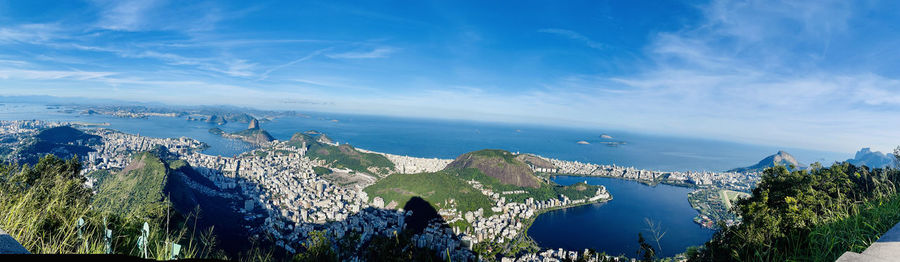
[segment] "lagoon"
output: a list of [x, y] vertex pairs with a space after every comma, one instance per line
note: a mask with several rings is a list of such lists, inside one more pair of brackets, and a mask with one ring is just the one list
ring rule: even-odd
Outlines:
[[[564, 186], [584, 181], [593, 185], [604, 185], [614, 198], [607, 202], [586, 205], [552, 211], [539, 215], [528, 230], [528, 235], [532, 238], [543, 248], [575, 250], [592, 249], [612, 255], [623, 255], [634, 258], [638, 249], [638, 233], [642, 233], [647, 241], [658, 249], [657, 254], [664, 257], [672, 256], [685, 251], [687, 247], [701, 245], [711, 238], [714, 231], [700, 226], [691, 220], [698, 214], [689, 204], [686, 195], [694, 189], [667, 185], [650, 186], [635, 181], [612, 178], [597, 177], [555, 176], [553, 181]], [[658, 243], [653, 239], [648, 220], [659, 226], [659, 233], [665, 233]]]

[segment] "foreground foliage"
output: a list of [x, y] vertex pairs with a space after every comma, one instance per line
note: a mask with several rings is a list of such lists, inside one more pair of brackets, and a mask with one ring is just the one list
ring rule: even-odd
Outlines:
[[[196, 216], [183, 216], [166, 207], [142, 210], [138, 213], [124, 215], [101, 211], [91, 206], [93, 192], [84, 186], [85, 178], [79, 174], [81, 167], [77, 157], [64, 161], [52, 155], [47, 155], [39, 160], [34, 166], [9, 164], [0, 164], [0, 226], [32, 253], [66, 254], [85, 253], [97, 254], [110, 253], [142, 256], [142, 251], [137, 248], [138, 237], [145, 222], [150, 226], [147, 244], [148, 258], [167, 259], [171, 257], [172, 243], [179, 243], [182, 247], [179, 258], [215, 257], [214, 236], [192, 226], [196, 221]], [[107, 251], [105, 232], [106, 228], [112, 231]], [[83, 226], [79, 226], [78, 219], [84, 220]]]
[[743, 223], [730, 227], [723, 226], [705, 246], [691, 256], [693, 261], [833, 261], [845, 251], [862, 251], [892, 226], [900, 221], [900, 197], [897, 193], [900, 174], [896, 169], [872, 169], [841, 163], [825, 168], [815, 164], [810, 170], [790, 171], [782, 165], [767, 169], [751, 197], [737, 202], [734, 210], [743, 218]]

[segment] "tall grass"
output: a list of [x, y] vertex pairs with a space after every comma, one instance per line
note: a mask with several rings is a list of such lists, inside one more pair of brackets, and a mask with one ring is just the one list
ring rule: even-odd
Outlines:
[[851, 216], [813, 228], [808, 237], [809, 243], [808, 251], [815, 251], [805, 256], [811, 261], [833, 261], [846, 251], [862, 252], [877, 240], [884, 233], [900, 222], [900, 195], [896, 195], [890, 198], [870, 201], [856, 206], [850, 211]]
[[[146, 222], [151, 227], [147, 246], [148, 258], [161, 260], [170, 259], [171, 243], [178, 243], [183, 246], [179, 258], [205, 258], [221, 255], [215, 249], [215, 237], [208, 231], [196, 232], [197, 214], [193, 213], [182, 216], [175, 216], [171, 208], [167, 208], [139, 216], [125, 216], [97, 210], [90, 205], [92, 192], [83, 186], [84, 180], [79, 174], [80, 166], [77, 159], [63, 161], [51, 155], [41, 159], [34, 167], [0, 164], [0, 226], [32, 253], [49, 254], [101, 254], [106, 253], [105, 229], [111, 229], [113, 234], [110, 240], [112, 253], [139, 256], [143, 253], [136, 247], [142, 226]], [[86, 221], [79, 231], [77, 220], [80, 218]]]

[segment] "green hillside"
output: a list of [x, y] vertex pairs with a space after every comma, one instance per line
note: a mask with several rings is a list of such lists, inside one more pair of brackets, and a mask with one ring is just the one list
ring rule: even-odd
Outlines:
[[144, 152], [133, 156], [133, 162], [120, 172], [109, 177], [97, 187], [97, 193], [93, 199], [93, 205], [102, 210], [138, 216], [148, 213], [153, 213], [157, 210], [165, 208], [164, 195], [163, 191], [167, 181], [169, 171], [165, 162], [152, 152]]
[[[533, 198], [538, 201], [544, 201], [550, 199], [557, 199], [561, 194], [572, 199], [582, 199], [594, 196], [599, 187], [582, 183], [566, 186], [561, 186], [551, 182], [541, 180], [528, 170], [517, 168], [524, 164], [513, 155], [505, 151], [497, 150], [484, 150], [466, 154], [457, 159], [465, 159], [474, 163], [510, 166], [517, 166], [513, 169], [498, 169], [507, 172], [520, 172], [518, 173], [507, 173], [507, 175], [533, 180], [536, 185], [532, 186], [520, 186], [504, 182], [496, 177], [484, 173], [481, 169], [449, 166], [444, 170], [432, 173], [408, 174], [393, 174], [378, 181], [364, 190], [371, 197], [382, 197], [387, 205], [392, 201], [398, 203], [397, 208], [403, 207], [407, 201], [414, 197], [421, 197], [437, 209], [454, 207], [461, 213], [483, 209], [487, 217], [491, 214], [490, 207], [494, 206], [494, 201], [479, 191], [475, 190], [467, 181], [477, 181], [486, 188], [496, 193], [507, 191], [524, 191], [524, 193], [503, 195], [507, 201], [523, 202], [528, 198]], [[455, 202], [455, 206], [449, 205], [451, 199]], [[496, 170], [488, 168], [489, 172]]]
[[[52, 155], [43, 156], [34, 166], [24, 166], [0, 164], [0, 227], [32, 253], [37, 254], [105, 254], [104, 236], [106, 228], [112, 231], [111, 253], [138, 256], [140, 252], [136, 247], [136, 242], [145, 221], [149, 225], [148, 254], [150, 258], [159, 260], [168, 259], [167, 246], [174, 242], [182, 245], [182, 251], [178, 258], [223, 258], [214, 252], [213, 242], [204, 242], [199, 239], [212, 239], [215, 235], [203, 235], [205, 227], [197, 227], [191, 216], [184, 216], [175, 211], [166, 212], [165, 207], [139, 216], [132, 216], [121, 211], [111, 201], [104, 211], [92, 205], [92, 191], [84, 186], [85, 179], [79, 174], [81, 167], [77, 159], [62, 160]], [[79, 229], [76, 222], [81, 218], [85, 225]], [[129, 202], [129, 206], [134, 207], [134, 202]]]
[[397, 203], [397, 208], [402, 208], [410, 198], [418, 196], [430, 203], [437, 209], [448, 207], [449, 200], [454, 198], [457, 210], [462, 212], [473, 211], [483, 208], [486, 215], [491, 213], [490, 208], [494, 204], [491, 200], [480, 192], [474, 189], [458, 176], [444, 172], [434, 173], [406, 174], [393, 174], [364, 189], [371, 198], [378, 196], [383, 198], [386, 205], [393, 201]]
[[302, 133], [295, 133], [292, 137], [289, 143], [296, 147], [302, 147], [305, 141], [308, 157], [325, 161], [325, 163], [335, 168], [345, 168], [359, 172], [372, 173], [369, 168], [375, 169], [377, 174], [382, 175], [388, 175], [395, 167], [392, 162], [382, 155], [373, 153], [364, 153], [347, 144], [335, 146], [319, 142], [315, 138], [310, 135]]
[[540, 188], [543, 183], [534, 174], [531, 168], [524, 162], [516, 158], [515, 155], [507, 151], [499, 150], [486, 149], [461, 155], [447, 166], [448, 169], [461, 169], [473, 168], [479, 170], [486, 175], [496, 179], [504, 184], [521, 187]]

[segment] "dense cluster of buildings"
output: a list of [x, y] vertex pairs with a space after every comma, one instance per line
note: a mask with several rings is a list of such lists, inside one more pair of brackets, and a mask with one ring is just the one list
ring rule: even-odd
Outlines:
[[381, 154], [394, 163], [396, 172], [404, 174], [408, 174], [432, 172], [436, 172], [444, 169], [447, 165], [453, 161], [452, 159], [426, 158], [420, 158], [405, 156], [374, 152], [370, 151], [366, 151], [359, 149], [361, 151]]
[[634, 180], [645, 182], [654, 183], [660, 182], [665, 183], [685, 185], [691, 185], [703, 187], [715, 187], [740, 191], [748, 191], [759, 181], [760, 177], [757, 173], [717, 172], [701, 171], [697, 172], [691, 171], [684, 172], [676, 171], [667, 172], [646, 170], [637, 169], [632, 167], [625, 167], [614, 165], [602, 165], [572, 161], [568, 161], [553, 159], [548, 159], [556, 168], [541, 168], [541, 172], [551, 173], [610, 177]]
[[159, 146], [163, 146], [172, 153], [182, 155], [201, 149], [206, 145], [201, 142], [186, 137], [176, 138], [154, 138], [137, 135], [128, 134], [113, 130], [107, 129], [93, 129], [85, 131], [89, 134], [96, 135], [101, 137], [101, 143], [91, 147], [96, 151], [88, 153], [86, 159], [83, 159], [83, 173], [89, 173], [97, 170], [114, 169], [120, 169], [125, 167], [129, 163], [131, 154], [150, 150]]

